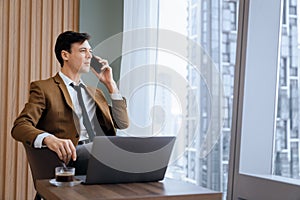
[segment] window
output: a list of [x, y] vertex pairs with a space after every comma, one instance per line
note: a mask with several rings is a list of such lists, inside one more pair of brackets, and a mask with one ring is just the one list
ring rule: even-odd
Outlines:
[[[178, 10], [171, 15], [167, 10], [174, 10], [180, 6], [176, 5], [176, 1], [165, 1], [160, 4], [160, 28], [173, 30], [185, 35], [189, 42], [187, 46], [187, 58], [189, 62], [180, 69], [184, 71], [188, 85], [185, 102], [184, 115], [181, 116], [185, 127], [182, 133], [186, 136], [185, 151], [181, 157], [169, 166], [168, 176], [193, 183], [215, 190], [224, 192], [224, 198], [226, 196], [228, 172], [230, 136], [232, 114], [234, 73], [236, 54], [236, 47], [238, 20], [237, 6], [239, 5], [237, 0], [187, 0], [183, 5], [182, 13], [187, 14], [182, 16], [185, 20], [180, 30], [174, 28], [168, 19], [175, 19], [180, 11]], [[159, 57], [158, 62], [162, 63], [163, 58], [169, 58], [166, 54], [158, 53]], [[174, 20], [177, 24], [179, 20]], [[212, 120], [214, 117], [219, 119]]]
[[[122, 57], [123, 67], [137, 65], [132, 71], [123, 69], [132, 74], [143, 68], [131, 79], [140, 83], [147, 79], [148, 83], [134, 90], [134, 85], [133, 81], [129, 81], [127, 86], [121, 81], [122, 95], [126, 88], [135, 91], [135, 95], [127, 94], [128, 103], [135, 102], [129, 105], [131, 124], [146, 127], [155, 122], [159, 135], [176, 134], [182, 140], [178, 146], [179, 156], [174, 159], [168, 169], [167, 176], [200, 185], [208, 188], [226, 193], [227, 188], [229, 149], [233, 102], [233, 88], [235, 67], [238, 21], [239, 0], [162, 0], [152, 6], [159, 6], [158, 12], [149, 13], [152, 9], [150, 1], [137, 1], [134, 6], [144, 9], [151, 8], [147, 11], [139, 11], [146, 14], [142, 17], [148, 17], [157, 22], [151, 28], [159, 28], [155, 37], [156, 47], [151, 47], [151, 53], [141, 54], [142, 50], [138, 49]], [[139, 24], [143, 21], [141, 17], [128, 17], [137, 10], [123, 14], [130, 24], [138, 19], [139, 25], [132, 28], [142, 28], [149, 27], [149, 23], [144, 26]], [[140, 37], [133, 37], [132, 43], [137, 41]], [[162, 121], [164, 126], [159, 129]], [[142, 6], [143, 2], [149, 6]], [[140, 56], [133, 56], [139, 52]], [[147, 57], [149, 62], [144, 62]], [[140, 77], [144, 80], [137, 81]]]
[[299, 38], [300, 28], [297, 22], [300, 16], [300, 12], [296, 12], [296, 8], [300, 6], [300, 1], [291, 1], [289, 6], [286, 5], [282, 7], [284, 13], [289, 13], [287, 16], [287, 24], [282, 26], [281, 29], [285, 29], [285, 31], [281, 31], [281, 38], [289, 38], [289, 43], [284, 39], [281, 45], [291, 50], [287, 52], [282, 48], [279, 55], [281, 60], [281, 69], [279, 73], [279, 83], [278, 87], [279, 93], [278, 97], [276, 126], [275, 143], [274, 153], [276, 158], [274, 160], [274, 168], [276, 169], [273, 174], [291, 178], [299, 179], [300, 175], [299, 172], [300, 164], [299, 158], [300, 154], [299, 145], [299, 136], [298, 132], [299, 128], [299, 98], [300, 91], [298, 85], [299, 85], [300, 77], [298, 74], [299, 62], [298, 58], [300, 42]]
[[[295, 67], [295, 43], [295, 19], [295, 1], [267, 0], [263, 1], [257, 0], [245, 0], [240, 2], [242, 25], [239, 30], [238, 53], [240, 55], [237, 65], [235, 80], [235, 96], [233, 117], [232, 140], [230, 164], [229, 190], [228, 199], [270, 199], [274, 200], [285, 199], [298, 199], [300, 195], [299, 188], [300, 184], [299, 175], [298, 123], [297, 119], [298, 101], [298, 88], [297, 67]], [[292, 10], [288, 10], [290, 6], [294, 6]], [[294, 69], [292, 74], [290, 68]], [[295, 177], [293, 179], [286, 177]]]

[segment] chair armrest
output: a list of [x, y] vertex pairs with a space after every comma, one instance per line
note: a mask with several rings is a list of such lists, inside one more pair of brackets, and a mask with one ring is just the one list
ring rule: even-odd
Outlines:
[[51, 150], [47, 148], [42, 148], [40, 149], [31, 147], [25, 144], [23, 144], [24, 148], [25, 148], [26, 154], [30, 167], [34, 184], [35, 186], [35, 181], [38, 179], [47, 179], [54, 178], [55, 176], [55, 167], [60, 166], [61, 166], [61, 162], [59, 158], [56, 153]]

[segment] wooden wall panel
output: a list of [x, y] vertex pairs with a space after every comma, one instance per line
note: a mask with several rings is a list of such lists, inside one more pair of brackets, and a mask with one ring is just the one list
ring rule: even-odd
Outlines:
[[30, 171], [22, 144], [15, 142], [10, 133], [12, 126], [14, 120], [24, 106], [28, 98], [28, 91], [30, 82], [35, 80], [44, 79], [55, 74], [60, 68], [59, 64], [56, 60], [54, 52], [54, 43], [59, 33], [66, 30], [78, 30], [79, 12], [79, 0], [0, 0], [0, 44], [2, 45], [0, 49], [0, 65], [1, 69], [0, 78], [0, 147], [0, 199], [11, 200], [15, 200], [33, 199], [35, 192]]

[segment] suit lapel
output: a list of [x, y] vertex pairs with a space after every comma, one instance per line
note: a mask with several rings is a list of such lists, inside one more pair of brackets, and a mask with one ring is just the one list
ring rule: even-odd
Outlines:
[[[95, 88], [89, 87], [87, 85], [86, 89], [89, 94], [93, 99], [97, 105], [100, 109], [104, 117], [105, 122], [111, 124], [112, 120], [110, 113], [109, 107], [107, 105], [105, 97], [99, 92], [97, 92]], [[67, 105], [75, 112], [75, 110], [73, 106], [71, 98], [67, 89], [62, 79], [59, 75], [58, 73], [52, 78], [54, 78], [54, 82], [55, 81], [62, 92], [66, 101]]]
[[54, 79], [54, 80], [58, 85], [58, 86], [62, 92], [66, 101], [67, 105], [74, 111], [75, 111], [73, 106], [71, 98], [67, 89], [62, 79], [59, 75], [58, 73], [53, 77]]
[[102, 112], [103, 116], [104, 114], [104, 119], [110, 119], [108, 120], [112, 121], [109, 109], [107, 105], [105, 97], [98, 92], [97, 93], [95, 88], [92, 88], [87, 86], [86, 88], [89, 94], [93, 99]]

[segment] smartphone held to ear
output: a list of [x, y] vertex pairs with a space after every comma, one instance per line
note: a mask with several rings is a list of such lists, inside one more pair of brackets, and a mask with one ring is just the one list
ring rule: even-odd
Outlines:
[[100, 73], [101, 72], [102, 64], [100, 63], [99, 62], [94, 56], [91, 58], [91, 61], [90, 66], [98, 73]]

